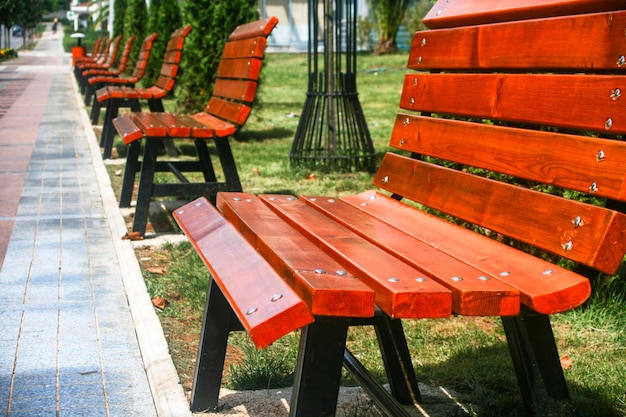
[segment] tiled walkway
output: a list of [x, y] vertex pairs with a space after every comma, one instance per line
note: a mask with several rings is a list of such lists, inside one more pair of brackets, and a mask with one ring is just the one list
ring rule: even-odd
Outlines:
[[[159, 362], [167, 362], [169, 355], [163, 356], [163, 338], [161, 328], [152, 324], [154, 313], [140, 290], [132, 289], [127, 276], [138, 271], [138, 266], [120, 257], [120, 236], [111, 227], [111, 215], [101, 193], [102, 180], [98, 174], [93, 146], [75, 90], [69, 55], [61, 53], [61, 39], [53, 39], [48, 30], [35, 51], [21, 54], [19, 59], [0, 65], [0, 416], [121, 416], [136, 416], [183, 415], [187, 413], [176, 386], [163, 387], [171, 378], [171, 363], [166, 363], [165, 372], [158, 372]], [[164, 401], [175, 407], [163, 406]]]

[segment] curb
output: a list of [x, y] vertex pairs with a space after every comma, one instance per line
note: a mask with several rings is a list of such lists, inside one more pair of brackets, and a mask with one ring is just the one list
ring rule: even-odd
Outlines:
[[125, 288], [146, 373], [156, 409], [159, 417], [192, 417], [189, 406], [169, 351], [168, 345], [159, 320], [155, 312], [145, 285], [139, 264], [130, 241], [120, 239], [128, 231], [117, 204], [117, 200], [113, 192], [108, 174], [101, 156], [99, 145], [94, 133], [81, 96], [77, 89], [76, 83], [73, 83], [74, 92], [78, 104], [81, 121], [87, 137], [93, 166], [95, 171], [107, 221], [111, 230], [113, 242], [118, 259]]

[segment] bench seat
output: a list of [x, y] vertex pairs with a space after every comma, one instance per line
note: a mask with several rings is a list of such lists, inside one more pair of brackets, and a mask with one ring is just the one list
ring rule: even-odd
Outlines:
[[[191, 199], [206, 195], [214, 201], [218, 191], [241, 191], [241, 183], [227, 138], [242, 128], [249, 116], [256, 94], [268, 37], [278, 22], [274, 16], [241, 25], [234, 29], [224, 46], [216, 74], [216, 80], [212, 95], [202, 111], [189, 114], [168, 113], [154, 109], [149, 112], [134, 112], [122, 115], [113, 120], [113, 126], [124, 142], [129, 148], [120, 198], [120, 207], [129, 207], [135, 184], [135, 176], [140, 175], [137, 190], [137, 201], [132, 231], [144, 235], [146, 230], [150, 202], [153, 197], [173, 196]], [[181, 139], [192, 140], [197, 150], [197, 158], [190, 161], [159, 158], [156, 144], [164, 140], [172, 141]], [[155, 89], [136, 90], [121, 87], [117, 89], [109, 88], [109, 94], [121, 94], [127, 99], [132, 92], [134, 100], [146, 98], [150, 94], [159, 92]], [[172, 172], [180, 183], [154, 183], [154, 173], [161, 171]], [[206, 142], [212, 140], [216, 149], [215, 162], [219, 161], [223, 174], [223, 179], [217, 175]], [[203, 174], [204, 182], [192, 182], [184, 175], [189, 172], [197, 172]], [[143, 152], [140, 158], [142, 144]]]
[[[623, 2], [579, 0], [457, 1], [438, 0], [424, 20], [433, 29], [415, 32], [390, 141], [393, 151], [384, 154], [373, 180], [374, 189], [349, 196], [299, 196], [219, 191], [212, 214], [230, 225], [295, 292], [309, 308], [314, 320], [301, 330], [289, 416], [335, 416], [342, 365], [386, 416], [409, 416], [402, 405], [421, 401], [401, 320], [472, 316], [500, 316], [526, 416], [574, 416], [574, 412], [549, 317], [582, 306], [591, 296], [594, 278], [617, 273], [626, 252], [626, 129], [623, 91], [626, 14]], [[240, 315], [246, 306], [214, 297], [207, 302], [192, 397], [191, 410], [200, 411], [217, 405], [227, 335], [237, 325], [219, 326], [221, 315]], [[374, 325], [390, 389], [382, 389], [346, 347], [349, 326]], [[325, 295], [310, 291], [296, 271], [328, 272], [319, 254], [337, 263], [331, 269], [350, 279], [333, 281], [334, 291], [354, 291], [358, 281], [363, 285], [358, 297], [351, 295], [336, 308], [349, 308], [354, 296], [354, 316], [329, 308], [313, 310]], [[190, 221], [202, 223], [208, 200], [200, 198], [176, 210], [173, 215], [192, 243], [196, 240]], [[232, 291], [225, 276], [213, 277], [208, 290]], [[209, 268], [223, 260], [195, 245]], [[143, 127], [164, 133], [181, 125], [162, 123]], [[365, 304], [366, 296], [373, 296], [373, 316], [357, 309]], [[254, 274], [237, 287], [254, 288]], [[125, 124], [129, 142], [137, 135], [131, 125]], [[213, 362], [202, 360], [208, 352], [215, 353]], [[233, 258], [227, 244], [221, 250]]]

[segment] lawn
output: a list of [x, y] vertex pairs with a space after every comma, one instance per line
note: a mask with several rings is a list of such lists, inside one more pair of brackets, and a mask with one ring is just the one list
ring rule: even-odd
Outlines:
[[[323, 173], [291, 166], [288, 155], [305, 97], [307, 60], [306, 55], [288, 54], [270, 54], [267, 58], [259, 100], [246, 126], [231, 142], [244, 189], [248, 192], [338, 195], [355, 193], [370, 187], [372, 176], [367, 173]], [[472, 399], [470, 416], [522, 416], [523, 411], [501, 324], [498, 318], [453, 317], [445, 320], [411, 320], [404, 323], [419, 381], [456, 390]], [[626, 337], [625, 280], [620, 275], [598, 282], [593, 298], [582, 307], [553, 317], [553, 324], [577, 417], [626, 416]], [[144, 249], [138, 252], [150, 293], [167, 299], [167, 305], [160, 315], [181, 380], [186, 388], [190, 388], [204, 298], [208, 277], [204, 267], [188, 244], [166, 246], [156, 251]], [[358, 81], [359, 95], [375, 147], [379, 155], [388, 150], [387, 143], [397, 108], [407, 55], [377, 57], [364, 54], [358, 58]], [[268, 349], [257, 352], [244, 334], [235, 334], [229, 355], [226, 382], [233, 389], [263, 388], [289, 384], [295, 361], [297, 334], [289, 335]], [[382, 380], [384, 374], [372, 329], [360, 328], [351, 331], [349, 339], [350, 350]], [[176, 228], [170, 220], [165, 227]], [[118, 143], [118, 149], [123, 152], [123, 145]], [[166, 106], [173, 110], [173, 101]]]

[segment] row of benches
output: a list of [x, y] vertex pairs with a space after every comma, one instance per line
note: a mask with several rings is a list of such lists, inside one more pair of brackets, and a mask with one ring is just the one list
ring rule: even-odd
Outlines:
[[[159, 77], [155, 85], [143, 88], [133, 87], [143, 74], [155, 33], [144, 40], [133, 77], [125, 78], [112, 74], [91, 74], [84, 70], [87, 97], [94, 90], [95, 98], [91, 112], [91, 122], [97, 124], [101, 107], [106, 108], [104, 117], [100, 143], [104, 158], [110, 158], [116, 131], [128, 147], [125, 169], [119, 203], [120, 207], [130, 207], [138, 175], [137, 200], [131, 233], [141, 236], [145, 234], [151, 200], [155, 197], [170, 196], [188, 198], [203, 196], [214, 197], [218, 191], [240, 191], [241, 187], [236, 167], [228, 142], [224, 138], [232, 135], [243, 126], [249, 115], [255, 96], [265, 51], [267, 38], [277, 23], [277, 19], [272, 17], [236, 27], [225, 45], [217, 72], [212, 96], [204, 109], [198, 113], [187, 115], [165, 113], [162, 100], [173, 89], [183, 51], [185, 38], [191, 30], [190, 25], [175, 31], [169, 39]], [[172, 141], [181, 139], [193, 141], [197, 152], [195, 161], [170, 159], [176, 154]], [[173, 173], [177, 181], [170, 183], [154, 182], [155, 173], [164, 171]], [[207, 144], [208, 139], [214, 141], [220, 169], [215, 168], [217, 161], [212, 160]], [[190, 172], [201, 173], [203, 181], [191, 183], [185, 175]], [[161, 142], [168, 146], [168, 159], [163, 159], [160, 150]], [[133, 112], [118, 117], [120, 108], [129, 107]], [[150, 113], [141, 113], [141, 102], [147, 102]]]
[[[290, 407], [291, 416], [334, 416], [343, 365], [388, 416], [408, 416], [402, 405], [421, 399], [401, 320], [448, 317], [452, 315], [501, 316], [527, 416], [569, 416], [574, 415], [549, 316], [584, 304], [591, 292], [591, 280], [600, 273], [615, 274], [626, 250], [626, 217], [622, 212], [626, 198], [626, 145], [620, 140], [625, 131], [622, 103], [626, 16], [622, 2], [579, 0], [466, 0], [462, 2], [438, 0], [424, 21], [432, 30], [415, 33], [390, 144], [398, 153], [386, 153], [373, 180], [376, 189], [349, 197], [266, 195], [219, 192], [215, 206], [202, 197], [174, 211], [175, 218], [211, 273], [192, 395], [192, 411], [212, 409], [217, 403], [229, 331], [245, 329], [260, 349], [288, 333], [301, 328], [299, 352]], [[374, 325], [391, 390], [381, 388], [345, 346], [349, 326]], [[572, 270], [560, 266], [566, 259], [578, 265]]]
[[[155, 139], [193, 138], [203, 162], [210, 161], [205, 140], [213, 139], [223, 164], [232, 164], [231, 184], [217, 183], [212, 165], [205, 172], [206, 182], [197, 186], [211, 198], [199, 198], [175, 211], [173, 215], [211, 273], [191, 401], [193, 412], [217, 407], [229, 332], [245, 329], [257, 347], [264, 348], [291, 331], [302, 329], [290, 408], [291, 416], [334, 416], [342, 370], [344, 366], [388, 416], [408, 416], [402, 405], [419, 401], [420, 395], [401, 320], [465, 316], [501, 316], [525, 409], [528, 416], [570, 416], [574, 414], [549, 317], [584, 304], [591, 292], [591, 280], [600, 273], [614, 274], [626, 253], [626, 145], [620, 140], [626, 132], [622, 102], [626, 16], [622, 1], [614, 0], [465, 0], [461, 2], [438, 0], [423, 22], [431, 28], [414, 36], [390, 145], [399, 153], [386, 153], [374, 178], [376, 189], [348, 197], [264, 195], [242, 193], [227, 139], [246, 119], [257, 83], [249, 67], [260, 66], [266, 38], [276, 22], [271, 20], [243, 26], [232, 34], [224, 51], [214, 95], [204, 112], [182, 116], [158, 112], [126, 114], [113, 120], [113, 126], [130, 148], [124, 183], [140, 171], [139, 189], [141, 204], [160, 193], [153, 181], [154, 172], [167, 168], [156, 161]], [[391, 391], [381, 388], [345, 346], [349, 326], [374, 325]], [[561, 266], [566, 259], [578, 266], [571, 269]], [[168, 160], [167, 169], [182, 170]], [[250, 37], [264, 42], [251, 47]], [[569, 199], [572, 194], [589, 198]]]

